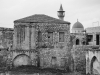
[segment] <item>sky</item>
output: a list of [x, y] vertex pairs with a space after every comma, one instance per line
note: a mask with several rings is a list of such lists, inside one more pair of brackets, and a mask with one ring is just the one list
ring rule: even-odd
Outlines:
[[57, 11], [59, 10], [61, 3], [65, 12], [65, 16], [64, 19], [65, 21], [69, 21], [71, 24], [71, 29], [73, 25], [76, 21], [77, 23], [77, 20], [83, 24], [84, 28], [96, 26], [100, 26], [100, 0], [0, 0], [0, 27], [6, 27], [13, 28], [14, 26], [14, 22], [13, 24], [14, 20], [15, 20], [29, 16], [36, 14], [43, 14], [48, 15], [55, 18], [58, 18], [57, 13]]

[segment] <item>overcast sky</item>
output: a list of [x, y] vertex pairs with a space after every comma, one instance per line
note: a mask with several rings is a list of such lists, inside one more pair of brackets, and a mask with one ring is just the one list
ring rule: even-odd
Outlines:
[[[0, 27], [9, 27], [13, 28], [14, 24], [13, 21], [24, 17], [30, 16], [36, 14], [45, 14], [53, 17], [58, 18], [57, 16], [57, 12], [59, 9], [61, 3], [63, 7], [63, 8], [66, 12], [65, 11], [65, 16], [64, 20], [67, 21], [71, 22], [71, 28], [72, 26], [77, 20], [77, 19], [83, 24], [85, 28], [89, 27], [96, 26], [98, 25], [98, 23], [97, 21], [99, 21], [100, 24], [100, 2], [100, 0], [0, 0]], [[97, 22], [96, 24], [93, 22]]]

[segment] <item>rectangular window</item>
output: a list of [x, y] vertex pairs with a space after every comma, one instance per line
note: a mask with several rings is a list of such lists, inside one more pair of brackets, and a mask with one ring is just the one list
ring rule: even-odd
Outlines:
[[42, 42], [42, 32], [38, 32], [38, 42]]
[[64, 42], [64, 34], [65, 36], [64, 32], [59, 32], [59, 42]]
[[53, 42], [53, 32], [48, 32], [48, 42]]

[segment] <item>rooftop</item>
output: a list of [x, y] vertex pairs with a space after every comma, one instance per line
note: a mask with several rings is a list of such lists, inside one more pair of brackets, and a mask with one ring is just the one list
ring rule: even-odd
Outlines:
[[70, 24], [70, 22], [66, 21], [62, 21], [62, 20], [51, 17], [47, 15], [41, 14], [36, 14], [31, 16], [30, 16], [20, 19], [14, 21], [14, 22], [18, 22], [31, 23], [55, 23], [66, 24]]
[[95, 26], [97, 27], [90, 27], [86, 28], [86, 32], [89, 33], [95, 33], [99, 32], [100, 34], [100, 26]]

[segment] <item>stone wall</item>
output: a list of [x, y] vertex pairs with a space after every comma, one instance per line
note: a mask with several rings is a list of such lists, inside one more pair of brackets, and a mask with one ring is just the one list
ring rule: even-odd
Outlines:
[[[63, 50], [57, 49], [43, 49], [45, 50], [41, 50], [40, 53], [40, 60], [41, 62], [40, 63], [41, 67], [46, 68], [50, 67], [51, 68], [57, 68], [65, 70], [70, 69], [70, 65], [72, 65], [68, 62], [70, 62], [69, 59], [69, 57], [66, 51], [67, 50], [61, 49]], [[53, 60], [53, 58], [54, 58], [54, 59]]]
[[86, 72], [86, 50], [85, 52], [86, 47], [84, 46], [76, 46], [74, 45], [72, 49], [72, 51], [74, 62], [74, 71], [80, 72], [85, 74]]
[[12, 46], [13, 42], [13, 29], [11, 28], [0, 28], [0, 47], [1, 51], [3, 49], [8, 49]]
[[[14, 34], [14, 38], [13, 42], [14, 40], [13, 46], [13, 50], [17, 49], [21, 50], [19, 49], [23, 50], [36, 49], [37, 45], [39, 47], [41, 47], [45, 45], [51, 46], [55, 46], [57, 45], [58, 47], [64, 45], [66, 47], [69, 45], [65, 43], [67, 43], [70, 41], [67, 39], [70, 39], [70, 35], [69, 28], [70, 30], [70, 25], [66, 24], [62, 24], [50, 23], [15, 23]], [[65, 34], [64, 39], [66, 40], [62, 43], [59, 43], [59, 39], [58, 35], [59, 37], [59, 32], [64, 32]], [[48, 42], [48, 32], [53, 32], [53, 41], [52, 43]], [[41, 42], [38, 42], [38, 32], [41, 31], [42, 35], [42, 39]], [[24, 32], [23, 30], [24, 28]]]
[[[67, 24], [53, 24], [55, 23], [51, 24], [47, 23], [46, 24], [42, 24], [38, 26], [40, 32], [41, 30], [42, 34], [42, 38], [43, 36], [42, 42], [38, 42], [38, 49], [40, 56], [39, 54], [40, 60], [40, 66], [44, 68], [50, 67], [51, 68], [57, 68], [65, 70], [71, 70], [71, 65], [72, 67], [71, 62], [71, 57], [70, 53], [71, 55], [70, 50], [71, 52], [70, 48], [71, 50], [70, 45], [70, 31], [69, 33], [70, 26]], [[64, 42], [59, 42], [59, 32], [63, 32], [65, 33], [64, 38]], [[47, 35], [48, 37], [48, 32], [53, 32], [53, 40], [52, 44], [51, 42], [48, 42], [48, 38]]]
[[14, 41], [13, 46], [13, 50], [17, 49], [18, 50], [29, 50], [29, 26], [26, 26], [30, 24], [28, 23], [15, 23], [14, 30], [14, 36], [13, 43]]
[[[71, 55], [70, 38], [70, 25], [66, 24], [50, 23], [17, 23], [16, 21], [14, 31], [14, 37], [13, 50], [30, 50], [37, 51], [38, 53], [38, 57], [37, 62], [38, 60], [37, 65], [40, 61], [40, 66], [43, 67], [59, 68], [62, 69], [69, 69], [67, 70], [71, 69], [70, 65], [73, 66], [69, 63], [71, 63], [71, 57], [72, 59]], [[59, 32], [64, 32], [64, 42], [59, 42]], [[48, 32], [53, 32], [53, 41], [48, 41]], [[38, 39], [38, 32], [41, 32], [42, 34], [42, 38], [41, 42], [38, 41], [39, 37]], [[24, 28], [24, 32], [23, 30]]]
[[99, 70], [100, 66], [100, 50], [98, 45], [97, 47], [95, 46], [93, 47], [92, 47], [89, 49], [87, 49], [86, 54], [86, 75], [88, 73], [92, 74], [96, 74], [98, 72], [100, 75], [100, 68]]

